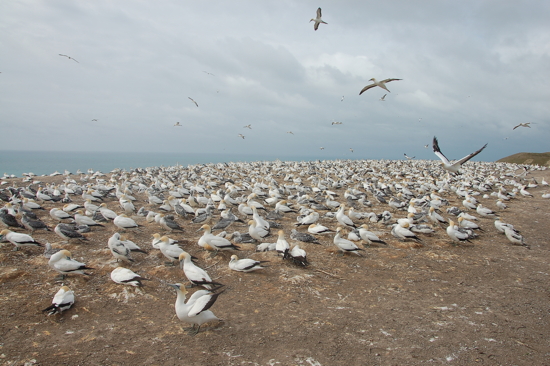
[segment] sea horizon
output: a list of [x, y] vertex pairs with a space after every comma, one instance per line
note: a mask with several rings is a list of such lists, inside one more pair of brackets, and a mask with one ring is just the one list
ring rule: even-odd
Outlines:
[[231, 162], [274, 161], [276, 160], [289, 161], [342, 160], [361, 160], [365, 159], [350, 155], [342, 156], [313, 155], [255, 154], [231, 153], [176, 153], [154, 152], [111, 152], [43, 151], [5, 150], [0, 150], [0, 174], [14, 175], [20, 177], [25, 173], [32, 173], [38, 176], [52, 174], [56, 172], [63, 173], [66, 169], [74, 175], [78, 169], [85, 173], [89, 169], [106, 173], [116, 169], [130, 169], [160, 166], [171, 166], [180, 165], [185, 166], [199, 164]]

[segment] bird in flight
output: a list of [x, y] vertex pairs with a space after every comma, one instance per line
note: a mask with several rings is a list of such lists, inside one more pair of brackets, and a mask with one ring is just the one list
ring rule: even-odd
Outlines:
[[384, 94], [380, 99], [380, 101], [385, 101], [385, 98], [387, 94]]
[[343, 122], [338, 122], [334, 121], [333, 120], [332, 125], [341, 125], [342, 123]]
[[187, 97], [195, 104], [198, 108], [198, 104], [195, 100], [190, 97]]
[[353, 153], [354, 151], [351, 147], [349, 150]]
[[177, 127], [178, 126], [183, 126], [179, 123], [181, 122], [176, 122], [173, 126]]
[[316, 18], [312, 18], [309, 22], [314, 21], [314, 30], [317, 31], [320, 23], [327, 24], [326, 22], [321, 19], [322, 15], [322, 12], [320, 6], [317, 10], [317, 16]]
[[532, 123], [530, 122], [526, 122], [528, 123], [521, 123], [517, 125], [514, 128], [513, 126], [513, 130], [514, 130], [519, 127], [524, 127], [531, 128], [530, 124]]
[[216, 76], [215, 75], [209, 72], [205, 71], [202, 71], [205, 73], [212, 76]]
[[78, 63], [79, 63], [77, 60], [67, 55], [62, 54], [58, 54], [61, 56], [66, 57], [69, 59], [71, 59]]
[[251, 126], [251, 124], [249, 124], [243, 127], [244, 128], [252, 129]]
[[292, 131], [287, 131], [288, 134], [290, 134], [294, 135]]
[[437, 138], [434, 135], [433, 142], [433, 151], [442, 161], [443, 168], [451, 172], [455, 173], [460, 174], [459, 170], [463, 164], [481, 152], [487, 145], [486, 143], [483, 147], [476, 151], [451, 164], [451, 163], [441, 152], [439, 147]]
[[360, 91], [359, 95], [360, 95], [367, 90], [368, 90], [377, 86], [389, 92], [390, 92], [387, 88], [385, 84], [389, 82], [402, 80], [403, 79], [389, 78], [381, 81], [377, 81], [374, 77], [368, 80], [373, 82], [373, 83], [366, 86]]
[[320, 150], [324, 150], [325, 148], [324, 147], [320, 147]]
[[345, 100], [344, 99], [344, 96], [342, 96], [341, 101]]
[[237, 135], [243, 139], [245, 139], [245, 136], [241, 134], [239, 134]]
[[423, 148], [426, 148], [426, 150], [429, 146], [429, 144], [427, 144], [423, 146], [425, 147]]
[[92, 119], [92, 121], [99, 121], [96, 119]]
[[414, 159], [415, 157], [416, 156], [410, 157], [406, 155], [408, 154], [404, 153], [405, 158], [409, 159], [410, 160]]

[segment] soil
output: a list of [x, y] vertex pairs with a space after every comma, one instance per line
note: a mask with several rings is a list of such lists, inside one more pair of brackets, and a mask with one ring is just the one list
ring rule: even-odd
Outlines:
[[[182, 323], [174, 314], [175, 291], [165, 284], [187, 281], [179, 267], [166, 267], [161, 253], [151, 247], [152, 233], [164, 231], [156, 224], [147, 224], [144, 218], [135, 218], [144, 228], [126, 235], [150, 253], [135, 255], [135, 265], [117, 264], [106, 246], [108, 239], [116, 229], [111, 222], [89, 234], [89, 243], [63, 244], [53, 232], [38, 231], [33, 234], [34, 239], [69, 249], [75, 258], [94, 268], [92, 276], [69, 275], [63, 283], [75, 291], [76, 305], [60, 315], [47, 316], [40, 311], [48, 306], [61, 284], [39, 248], [25, 248], [15, 252], [9, 242], [0, 245], [1, 326], [0, 364], [5, 365], [313, 365], [414, 365], [426, 363], [460, 365], [548, 365], [550, 361], [550, 247], [550, 200], [541, 198], [546, 186], [529, 189], [534, 197], [512, 199], [507, 210], [500, 211], [502, 219], [519, 229], [530, 247], [514, 246], [494, 228], [493, 219], [479, 218], [483, 231], [470, 245], [452, 245], [443, 227], [431, 236], [421, 234], [424, 245], [398, 241], [383, 224], [371, 224], [371, 230], [377, 232], [389, 245], [365, 247], [362, 258], [351, 254], [340, 256], [332, 243], [333, 235], [320, 237], [321, 245], [300, 243], [307, 252], [311, 265], [306, 268], [297, 267], [271, 252], [254, 252], [255, 244], [242, 244], [238, 256], [270, 261], [266, 270], [249, 273], [234, 272], [227, 267], [232, 252], [221, 252], [213, 258], [197, 245], [199, 225], [190, 223], [190, 219], [177, 218], [186, 230], [183, 234], [171, 233], [171, 237], [180, 240], [184, 249], [199, 258], [198, 265], [206, 269], [213, 279], [224, 284], [225, 289], [211, 309], [224, 322], [205, 324], [196, 336], [187, 335], [188, 324]], [[151, 280], [142, 289], [111, 282], [109, 273], [118, 265], [126, 267]], [[288, 240], [297, 216], [289, 213], [281, 221]], [[38, 214], [52, 228], [56, 225], [48, 214], [49, 209], [61, 205], [44, 203], [45, 212]], [[483, 205], [496, 210], [495, 198], [481, 199]], [[456, 195], [446, 194], [452, 206], [462, 206]], [[229, 231], [247, 232], [247, 226], [235, 223]], [[323, 218], [319, 222], [335, 230], [335, 220]], [[107, 207], [119, 212], [117, 199], [110, 199]], [[61, 181], [62, 177], [39, 177], [42, 182]], [[540, 180], [547, 172], [535, 171], [528, 175]], [[378, 204], [368, 211], [381, 212], [389, 207]], [[407, 213], [397, 212], [393, 217], [404, 217]], [[141, 202], [145, 206], [144, 195], [136, 195]], [[267, 242], [276, 242], [276, 235], [272, 235]], [[74, 197], [75, 203], [81, 203], [81, 197]]]

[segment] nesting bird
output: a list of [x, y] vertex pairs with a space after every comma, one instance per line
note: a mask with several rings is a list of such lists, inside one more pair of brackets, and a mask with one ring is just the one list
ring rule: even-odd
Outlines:
[[229, 264], [229, 268], [235, 271], [244, 272], [250, 272], [258, 270], [265, 268], [261, 266], [262, 263], [266, 263], [269, 261], [258, 261], [251, 259], [247, 258], [241, 259], [236, 255], [232, 255]]
[[54, 296], [52, 301], [52, 305], [42, 310], [42, 312], [48, 312], [48, 316], [56, 314], [60, 314], [64, 311], [69, 309], [73, 305], [75, 301], [74, 292], [66, 286], [62, 286]]

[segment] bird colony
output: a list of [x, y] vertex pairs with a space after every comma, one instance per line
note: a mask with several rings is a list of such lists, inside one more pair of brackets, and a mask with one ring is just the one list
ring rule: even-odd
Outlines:
[[[434, 150], [444, 163], [417, 160], [395, 161], [348, 160], [342, 161], [223, 163], [188, 166], [156, 167], [126, 171], [117, 169], [107, 174], [96, 171], [58, 174], [43, 178], [28, 174], [25, 179], [4, 178], [1, 183], [0, 196], [4, 206], [0, 209], [2, 250], [10, 257], [31, 260], [43, 269], [43, 282], [56, 285], [49, 299], [37, 298], [34, 292], [28, 292], [28, 303], [34, 303], [48, 315], [61, 316], [78, 303], [79, 296], [88, 296], [95, 291], [89, 280], [99, 275], [110, 285], [145, 293], [153, 285], [172, 292], [176, 317], [190, 326], [189, 334], [197, 334], [205, 323], [224, 325], [216, 314], [231, 305], [224, 302], [225, 281], [236, 275], [240, 281], [261, 281], [289, 268], [303, 272], [331, 276], [330, 261], [352, 261], [361, 267], [372, 250], [419, 250], [426, 247], [436, 250], [441, 247], [469, 249], [476, 246], [487, 235], [497, 234], [502, 245], [514, 245], [519, 250], [530, 250], [529, 238], [524, 238], [519, 227], [501, 217], [517, 200], [529, 200], [538, 188], [549, 185], [543, 178], [540, 183], [530, 176], [533, 170], [544, 168], [503, 163], [466, 162], [472, 154], [452, 165], [443, 155], [435, 138]], [[157, 319], [169, 323], [172, 319]]]

